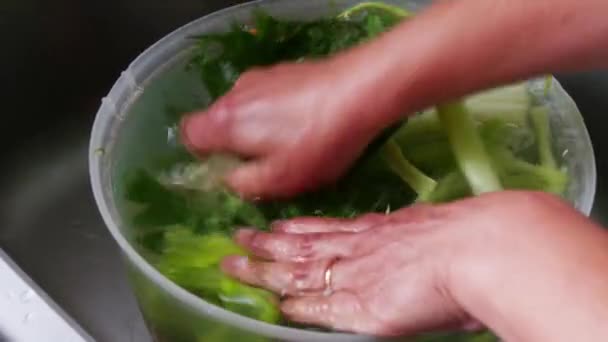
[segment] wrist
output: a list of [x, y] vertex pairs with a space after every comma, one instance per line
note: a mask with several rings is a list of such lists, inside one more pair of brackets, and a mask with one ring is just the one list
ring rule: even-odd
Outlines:
[[360, 46], [335, 56], [329, 62], [328, 68], [330, 72], [338, 72], [340, 81], [336, 85], [339, 89], [338, 96], [334, 96], [338, 104], [337, 107], [343, 107], [343, 103], [349, 103], [351, 109], [341, 113], [348, 116], [347, 120], [353, 125], [372, 136], [378, 134], [385, 128], [396, 122], [408, 114], [410, 110], [408, 103], [403, 97], [398, 97], [400, 93], [395, 85], [407, 74], [400, 73], [386, 74], [385, 70], [390, 70], [392, 66], [386, 65], [387, 61], [379, 61], [375, 52], [375, 46], [372, 42]]

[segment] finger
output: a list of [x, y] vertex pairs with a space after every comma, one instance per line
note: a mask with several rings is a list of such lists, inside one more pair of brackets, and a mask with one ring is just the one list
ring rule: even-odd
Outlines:
[[352, 233], [327, 233], [297, 234], [267, 233], [260, 231], [248, 229], [238, 230], [235, 238], [236, 242], [258, 257], [269, 260], [288, 262], [306, 262], [331, 259], [352, 257], [369, 253], [372, 248], [375, 248], [376, 243], [364, 244], [360, 242], [367, 242], [365, 237], [358, 236]]
[[244, 197], [249, 198], [285, 198], [297, 193], [304, 191], [307, 187], [305, 182], [300, 182], [299, 177], [292, 172], [293, 166], [288, 163], [286, 158], [279, 156], [275, 156], [253, 161], [235, 170], [227, 176], [226, 180], [229, 186]]
[[416, 204], [400, 209], [394, 212], [389, 216], [390, 218], [386, 223], [395, 222], [399, 222], [403, 224], [414, 225], [419, 224], [423, 227], [425, 223], [433, 222], [444, 219], [449, 212], [446, 207], [441, 205], [419, 204]]
[[273, 192], [277, 184], [275, 181], [276, 175], [280, 173], [280, 170], [276, 170], [271, 160], [266, 159], [262, 159], [257, 161], [252, 161], [230, 173], [226, 178], [226, 181], [230, 187], [244, 197], [251, 198], [261, 197]]
[[261, 78], [267, 74], [267, 69], [259, 67], [254, 67], [241, 74], [237, 80], [234, 84], [232, 90], [254, 86], [255, 86]]
[[197, 153], [207, 153], [213, 151], [222, 151], [231, 149], [233, 147], [232, 120], [233, 115], [230, 111], [230, 107], [227, 103], [230, 101], [227, 97], [219, 100], [206, 111], [194, 113], [187, 116], [181, 121], [180, 128], [182, 143], [190, 150]]
[[279, 220], [272, 223], [271, 228], [273, 232], [296, 234], [333, 232], [361, 232], [380, 225], [415, 224], [424, 222], [434, 218], [438, 215], [433, 215], [437, 210], [433, 207], [426, 205], [416, 205], [398, 210], [390, 215], [378, 213], [371, 213], [360, 216], [354, 219], [331, 218], [311, 217], [302, 217], [286, 220]]
[[272, 144], [268, 137], [268, 126], [259, 116], [269, 111], [263, 101], [257, 101], [257, 91], [254, 89], [250, 91], [232, 91], [217, 101], [206, 111], [193, 113], [187, 116], [182, 120], [180, 130], [182, 143], [191, 151], [198, 154], [204, 154], [212, 152], [235, 152], [242, 155], [251, 156], [259, 156], [265, 154]]
[[299, 295], [321, 295], [325, 289], [325, 272], [330, 265], [330, 261], [325, 261], [302, 263], [282, 263], [255, 261], [245, 257], [234, 256], [224, 259], [221, 265], [223, 270], [230, 275], [246, 283], [270, 290], [283, 296], [288, 295], [294, 296]]
[[371, 228], [384, 220], [387, 215], [373, 213], [364, 215], [356, 219], [321, 218], [317, 217], [303, 217], [287, 220], [280, 220], [272, 223], [271, 228], [273, 232], [277, 232], [294, 234], [315, 233], [340, 232], [360, 232]]
[[460, 328], [463, 330], [467, 332], [478, 332], [486, 329], [486, 328], [484, 324], [477, 320], [472, 319], [462, 324], [461, 323]]
[[347, 292], [340, 291], [328, 296], [306, 297], [299, 297], [286, 300], [281, 304], [281, 309], [284, 315], [290, 320], [301, 323], [325, 327], [343, 331], [349, 331], [361, 333], [379, 333], [382, 331], [377, 326], [374, 319], [365, 311], [356, 296]]

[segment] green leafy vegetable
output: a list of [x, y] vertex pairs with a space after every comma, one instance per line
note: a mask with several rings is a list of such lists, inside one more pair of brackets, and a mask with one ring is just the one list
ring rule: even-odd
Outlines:
[[244, 28], [236, 27], [224, 34], [209, 34], [198, 38], [198, 52], [191, 65], [200, 72], [201, 78], [213, 99], [222, 95], [230, 89], [241, 73], [255, 66], [266, 66], [280, 62], [319, 58], [352, 46], [366, 39], [369, 35], [365, 26], [360, 22], [330, 19], [322, 19], [309, 22], [279, 21], [263, 13], [257, 13], [255, 20], [255, 32]]
[[219, 268], [219, 262], [225, 257], [231, 255], [246, 255], [246, 253], [225, 234], [213, 233], [200, 235], [193, 233], [191, 228], [183, 226], [168, 227], [165, 237], [165, 246], [162, 252], [162, 256], [157, 266], [160, 271], [169, 278], [185, 288], [227, 308], [246, 316], [271, 323], [275, 323], [279, 320], [278, 299], [270, 292], [243, 284], [224, 275]]
[[[136, 235], [136, 241], [145, 248], [155, 253], [162, 247], [163, 239], [162, 232], [173, 225], [184, 224], [199, 232], [220, 232], [229, 235], [237, 226], [250, 226], [262, 229], [267, 228], [267, 221], [259, 209], [253, 204], [245, 201], [223, 187], [218, 187], [213, 191], [201, 191], [164, 184], [160, 181], [161, 177], [155, 177], [148, 172], [139, 169], [127, 182], [126, 194], [127, 200], [139, 204], [138, 208], [134, 210], [132, 224], [139, 228]], [[203, 167], [207, 164], [197, 164], [198, 167]]]

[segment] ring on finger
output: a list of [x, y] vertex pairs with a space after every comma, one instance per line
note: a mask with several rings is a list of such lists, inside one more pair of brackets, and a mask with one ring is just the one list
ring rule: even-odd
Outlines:
[[324, 296], [328, 296], [332, 295], [334, 291], [332, 283], [333, 275], [333, 267], [337, 261], [337, 259], [333, 259], [328, 265], [324, 273], [324, 289], [323, 294]]

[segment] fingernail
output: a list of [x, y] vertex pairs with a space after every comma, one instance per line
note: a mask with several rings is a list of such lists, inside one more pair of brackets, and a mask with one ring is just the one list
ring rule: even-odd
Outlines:
[[222, 260], [221, 265], [222, 270], [229, 272], [233, 270], [245, 268], [248, 262], [248, 257], [246, 256], [228, 256]]

